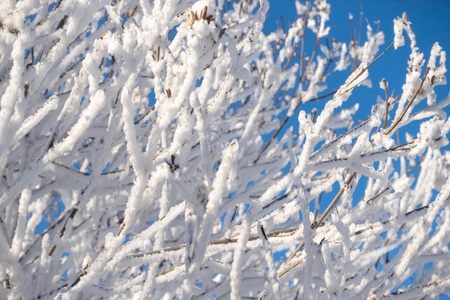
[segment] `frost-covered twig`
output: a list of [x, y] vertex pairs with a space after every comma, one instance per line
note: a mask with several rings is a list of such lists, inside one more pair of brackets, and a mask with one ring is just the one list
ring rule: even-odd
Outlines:
[[[403, 29], [412, 43], [408, 71], [401, 95], [388, 97], [388, 75], [381, 84], [386, 101], [377, 103], [375, 94], [364, 101], [373, 105], [370, 116], [360, 121], [354, 116], [360, 105], [342, 109], [344, 103], [352, 100], [352, 92], [370, 80], [369, 68], [375, 61], [381, 65], [391, 46], [379, 54], [384, 38], [383, 32], [374, 33], [368, 23], [366, 43], [353, 36], [350, 43], [337, 42], [329, 34], [330, 5], [324, 0], [296, 2], [297, 16], [286, 29], [268, 33], [262, 30], [269, 11], [269, 1], [156, 0], [36, 1], [2, 1], [0, 5], [0, 173], [0, 294], [10, 298], [43, 299], [120, 299], [235, 298], [306, 298], [313, 294], [331, 298], [358, 299], [416, 295], [433, 297], [448, 290], [448, 246], [450, 214], [448, 200], [449, 154], [446, 147], [450, 123], [447, 110], [450, 97], [439, 97], [433, 87], [446, 83], [445, 53], [438, 44], [434, 45], [423, 77], [424, 56], [418, 49], [410, 20], [405, 16], [394, 21], [395, 49], [405, 43]], [[323, 109], [305, 109], [307, 102], [325, 101]], [[404, 143], [390, 137], [394, 130], [407, 139]], [[334, 72], [341, 85], [336, 87], [329, 79]], [[305, 43], [310, 37], [316, 42], [310, 47]], [[426, 107], [416, 105], [427, 98]], [[397, 296], [391, 291], [401, 286]], [[415, 273], [415, 281], [406, 281]]]

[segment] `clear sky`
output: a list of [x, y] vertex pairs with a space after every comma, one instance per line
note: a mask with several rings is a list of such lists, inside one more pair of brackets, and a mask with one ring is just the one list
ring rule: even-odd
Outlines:
[[[375, 32], [377, 27], [374, 21], [380, 21], [380, 29], [385, 35], [385, 43], [380, 50], [381, 53], [394, 39], [393, 27], [393, 20], [398, 16], [402, 16], [404, 11], [408, 14], [409, 20], [412, 24], [412, 28], [415, 33], [419, 50], [425, 54], [425, 58], [428, 60], [431, 48], [435, 42], [439, 42], [444, 51], [450, 54], [450, 1], [444, 0], [398, 0], [394, 1], [384, 0], [327, 0], [331, 7], [331, 15], [328, 24], [331, 28], [329, 37], [348, 43], [351, 39], [349, 13], [354, 16], [354, 25], [358, 30], [361, 8], [364, 14], [362, 42], [366, 41], [365, 28], [368, 21]], [[356, 102], [360, 103], [360, 113], [356, 117], [363, 119], [370, 114], [371, 107], [375, 102], [378, 95], [384, 97], [384, 91], [379, 88], [379, 82], [385, 77], [389, 84], [389, 94], [395, 88], [394, 96], [399, 94], [405, 79], [407, 63], [410, 53], [409, 40], [404, 32], [406, 45], [396, 50], [392, 47], [386, 54], [369, 69], [370, 77], [373, 85], [372, 89], [361, 87], [355, 90], [347, 106], [353, 106]], [[296, 15], [295, 0], [270, 0], [269, 17], [264, 28], [264, 32], [268, 33], [281, 27], [280, 15], [282, 15], [285, 23], [294, 20]], [[350, 72], [342, 72], [333, 82], [336, 86], [329, 86], [330, 90], [339, 87], [345, 80]], [[437, 101], [444, 99], [449, 93], [449, 86], [435, 88], [438, 95]], [[450, 107], [445, 110], [450, 116]], [[320, 104], [314, 104], [320, 110]], [[312, 108], [306, 107], [305, 110], [309, 111]], [[301, 3], [306, 3], [306, 0], [301, 0]], [[450, 82], [450, 78], [447, 72], [447, 78]], [[450, 68], [448, 61], [446, 68]]]

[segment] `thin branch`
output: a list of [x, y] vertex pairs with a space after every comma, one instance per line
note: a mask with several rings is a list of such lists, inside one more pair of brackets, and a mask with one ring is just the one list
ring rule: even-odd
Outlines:
[[[149, 252], [145, 252], [135, 253], [127, 256], [127, 258], [138, 258], [145, 257], [166, 252], [171, 252], [180, 250], [185, 248], [187, 246], [184, 244], [178, 246], [155, 250]], [[297, 227], [289, 229], [278, 231], [266, 234], [268, 238], [278, 238], [282, 237], [291, 236], [299, 229]], [[237, 243], [238, 239], [236, 238], [225, 238], [219, 240], [213, 241], [208, 243], [208, 246], [217, 245], [223, 245]], [[257, 236], [249, 237], [248, 241], [254, 241], [260, 238]]]
[[[368, 226], [364, 228], [351, 233], [350, 232], [350, 237], [352, 237], [356, 235], [359, 235], [363, 233], [393, 222], [400, 219], [399, 218], [396, 214], [395, 216], [393, 216], [387, 220], [380, 223], [373, 224]], [[429, 207], [430, 206], [426, 205], [405, 213], [406, 218], [407, 217], [416, 218], [420, 217], [420, 213], [418, 217], [418, 215], [415, 215], [420, 212], [424, 214], [423, 210], [425, 210], [429, 208]]]
[[[294, 114], [294, 113], [291, 116], [286, 116], [281, 123], [279, 127], [270, 138], [265, 145], [258, 155], [254, 162], [254, 164], [258, 162], [261, 156], [267, 149], [270, 145], [272, 141], [273, 141], [289, 120]], [[333, 91], [325, 95], [318, 97], [312, 99], [306, 102], [303, 102], [300, 100], [294, 109], [294, 112], [298, 109], [301, 104], [304, 103], [318, 101], [333, 95], [337, 92], [337, 90], [333, 90]]]
[[314, 59], [315, 54], [317, 49], [317, 47], [319, 43], [319, 32], [317, 32], [316, 37], [314, 48], [312, 54], [310, 58], [303, 74], [300, 80], [300, 86], [303, 83], [306, 77], [306, 75], [311, 64]]
[[408, 110], [411, 106], [421, 89], [423, 85], [429, 71], [429, 67], [427, 67], [423, 78], [420, 84], [412, 98], [400, 116], [394, 122], [388, 129], [384, 134], [386, 135], [390, 134], [393, 130], [400, 122], [405, 115]]
[[355, 172], [353, 172], [350, 176], [345, 182], [345, 183], [344, 187], [341, 188], [335, 197], [323, 213], [315, 223], [310, 226], [312, 227], [310, 228], [315, 229], [320, 226], [320, 225], [325, 218], [335, 205], [336, 204], [343, 193], [347, 188], [348, 186], [355, 177], [358, 174]]
[[[319, 227], [322, 222], [328, 214], [338, 201], [345, 190], [356, 175], [356, 172], [353, 172], [350, 176], [345, 182], [345, 186], [341, 188], [332, 201], [316, 222], [315, 222], [311, 225], [311, 229], [315, 229]], [[299, 245], [287, 259], [285, 263], [289, 262], [289, 261], [295, 257], [300, 250], [304, 247], [305, 243], [304, 241], [299, 244]], [[283, 276], [284, 274], [283, 275], [279, 275], [279, 277]]]
[[301, 43], [300, 65], [299, 74], [302, 78], [303, 76], [303, 70], [304, 56], [305, 38], [306, 28], [307, 28], [306, 24], [310, 8], [310, 0], [307, 0], [307, 6], [303, 22], [302, 45]]
[[367, 200], [366, 202], [369, 203], [373, 200], [377, 198], [383, 194], [391, 189], [391, 187], [386, 187], [386, 188], [372, 197]]
[[360, 4], [360, 20], [358, 36], [358, 44], [360, 44], [361, 38], [362, 29], [363, 19], [363, 6], [361, 2]]
[[293, 51], [291, 53], [288, 58], [286, 63], [285, 64], [283, 68], [283, 73], [286, 70], [292, 59], [294, 55], [297, 50], [298, 46], [296, 45], [294, 45]]
[[[426, 293], [425, 289], [429, 288], [433, 286], [441, 285], [441, 283], [444, 287], [447, 286], [450, 281], [450, 276], [448, 276], [444, 278], [439, 280], [435, 280], [428, 283], [424, 285], [414, 287], [414, 288], [405, 291], [401, 290], [394, 292], [393, 292], [388, 296], [394, 296], [407, 294], [418, 293], [423, 292], [421, 293]], [[381, 299], [385, 298], [386, 297], [382, 297]]]
[[40, 62], [42, 58], [44, 51], [46, 47], [45, 45], [44, 45], [39, 55], [38, 62], [37, 60], [36, 64]]
[[385, 78], [382, 79], [384, 85], [385, 95], [385, 111], [384, 120], [383, 129], [386, 129], [387, 125], [389, 110], [389, 101], [388, 90], [387, 83]]
[[350, 85], [360, 76], [368, 69], [369, 69], [372, 64], [374, 63], [380, 58], [391, 48], [394, 43], [393, 41], [378, 57], [373, 60], [370, 64], [363, 68], [361, 70], [347, 85], [348, 86]]

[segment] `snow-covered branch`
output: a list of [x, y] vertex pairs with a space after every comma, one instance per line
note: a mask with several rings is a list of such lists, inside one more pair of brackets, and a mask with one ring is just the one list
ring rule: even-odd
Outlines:
[[[407, 14], [394, 21], [395, 40], [382, 50], [385, 36], [368, 25], [366, 43], [329, 41], [330, 5], [324, 0], [296, 2], [297, 18], [287, 27], [266, 35], [262, 30], [270, 9], [268, 0], [154, 0], [79, 0], [39, 1], [3, 1], [0, 5], [0, 253], [0, 294], [9, 299], [149, 299], [227, 299], [254, 298], [269, 299], [324, 298], [375, 299], [399, 296], [411, 298], [434, 297], [448, 290], [450, 223], [450, 153], [447, 149], [450, 120], [447, 115], [450, 97], [436, 94], [434, 87], [446, 84], [446, 55], [437, 42], [428, 56], [420, 52]], [[355, 118], [359, 105], [348, 108], [354, 90], [369, 82], [372, 63], [383, 64], [383, 56], [405, 44], [404, 31], [412, 47], [405, 83], [398, 95], [388, 95], [388, 83], [384, 78], [371, 101], [372, 114], [362, 121]], [[328, 80], [333, 72], [342, 75], [339, 87]], [[324, 103], [323, 109], [310, 109], [317, 100]], [[376, 101], [377, 91], [387, 99]]]

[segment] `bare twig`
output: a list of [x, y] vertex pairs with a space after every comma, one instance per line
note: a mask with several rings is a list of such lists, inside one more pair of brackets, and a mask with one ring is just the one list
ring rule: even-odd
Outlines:
[[385, 78], [382, 79], [384, 85], [385, 95], [385, 111], [383, 129], [386, 129], [387, 125], [389, 110], [389, 101], [388, 90], [387, 83]]
[[[254, 162], [254, 164], [258, 162], [261, 156], [267, 149], [270, 145], [271, 143], [276, 137], [279, 133], [281, 131], [292, 116], [293, 115], [289, 116], [286, 116], [280, 124], [279, 128], [277, 129], [267, 142], [263, 148], [258, 155]], [[333, 95], [337, 92], [337, 90], [333, 90], [333, 91], [325, 95], [318, 97], [312, 99], [306, 102], [311, 102], [318, 101]], [[294, 109], [294, 113], [296, 111], [303, 102], [300, 100]]]
[[[345, 182], [345, 186], [341, 188], [332, 201], [316, 222], [315, 222], [311, 225], [311, 229], [315, 229], [320, 226], [320, 225], [325, 218], [338, 201], [345, 190], [350, 183], [356, 175], [356, 172], [353, 172], [350, 176]], [[305, 243], [304, 241], [299, 244], [299, 245], [288, 258], [287, 257], [286, 263], [288, 262], [295, 257], [300, 250], [304, 247]], [[283, 275], [279, 275], [280, 278]]]
[[319, 218], [315, 223], [311, 225], [312, 229], [316, 229], [322, 222], [328, 214], [338, 201], [341, 196], [350, 183], [355, 177], [357, 173], [355, 172], [353, 172], [350, 176], [345, 182], [345, 186], [341, 188], [330, 204], [328, 206], [321, 216]]
[[[420, 292], [424, 293], [426, 289], [431, 287], [434, 286], [441, 285], [441, 283], [444, 287], [449, 285], [450, 280], [450, 276], [448, 276], [442, 279], [432, 281], [427, 284], [421, 286], [415, 287], [412, 289], [404, 291], [402, 290], [396, 291], [391, 293], [390, 295], [394, 296], [399, 295], [416, 293], [420, 293]], [[384, 298], [383, 296], [381, 299]]]
[[373, 60], [370, 64], [363, 68], [361, 70], [348, 84], [349, 87], [359, 76], [360, 76], [374, 63], [380, 58], [391, 48], [394, 43], [393, 41], [378, 57]]
[[307, 6], [306, 11], [304, 16], [303, 25], [303, 30], [301, 42], [302, 43], [301, 46], [300, 63], [300, 67], [299, 72], [300, 77], [303, 77], [303, 71], [304, 55], [305, 39], [306, 27], [307, 29], [306, 24], [308, 17], [309, 12], [311, 3], [310, 4], [310, 0], [307, 0]]
[[368, 203], [377, 198], [386, 192], [390, 190], [390, 187], [386, 187], [386, 188], [372, 197], [367, 200], [366, 202]]
[[358, 35], [358, 44], [360, 44], [361, 38], [362, 29], [363, 19], [363, 6], [361, 2], [360, 7], [360, 19]]
[[421, 89], [427, 76], [429, 69], [429, 67], [427, 67], [423, 78], [419, 86], [414, 94], [412, 98], [402, 113], [387, 130], [384, 134], [387, 135], [391, 133], [393, 129], [397, 126], [405, 115], [408, 110], [411, 106]]
[[46, 47], [44, 44], [42, 51], [41, 49], [41, 51], [39, 55], [38, 62], [37, 60], [36, 64], [40, 62], [42, 58], [44, 51]]
[[317, 48], [317, 47], [319, 43], [319, 32], [317, 32], [316, 37], [314, 48], [312, 54], [304, 71], [300, 80], [300, 84], [303, 83], [306, 77], [306, 75], [314, 58]]
[[[187, 246], [184, 244], [178, 246], [161, 249], [148, 252], [133, 253], [133, 254], [126, 256], [129, 258], [136, 258], [145, 257], [166, 252], [171, 252], [180, 250], [185, 248]], [[297, 228], [288, 229], [274, 232], [265, 235], [269, 238], [278, 238], [282, 237], [291, 236], [299, 229]], [[213, 241], [208, 244], [209, 246], [216, 245], [223, 245], [237, 243], [238, 239], [236, 238], [225, 238], [219, 240]], [[257, 236], [249, 237], [248, 241], [254, 241], [260, 238]]]

